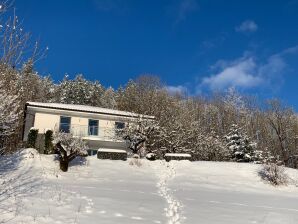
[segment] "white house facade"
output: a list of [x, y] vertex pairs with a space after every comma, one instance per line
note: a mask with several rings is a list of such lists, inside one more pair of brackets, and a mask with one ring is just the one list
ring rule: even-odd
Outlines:
[[29, 132], [32, 127], [38, 129], [40, 134], [45, 133], [48, 129], [67, 133], [71, 133], [75, 136], [80, 137], [86, 141], [90, 149], [106, 148], [121, 149], [126, 149], [126, 143], [119, 134], [121, 131], [128, 123], [133, 122], [140, 116], [142, 116], [147, 119], [154, 119], [154, 117], [150, 116], [141, 115], [129, 112], [122, 111], [90, 106], [65, 104], [31, 102], [27, 102], [25, 110], [25, 120], [23, 136], [23, 140], [27, 142], [27, 137]]

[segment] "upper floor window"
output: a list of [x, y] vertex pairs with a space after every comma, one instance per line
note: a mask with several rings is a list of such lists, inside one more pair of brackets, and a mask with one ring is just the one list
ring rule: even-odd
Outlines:
[[115, 129], [117, 130], [121, 130], [125, 128], [125, 123], [123, 122], [115, 122]]
[[92, 135], [97, 136], [98, 134], [98, 120], [95, 120], [89, 119], [88, 131], [89, 135]]
[[60, 124], [59, 131], [62, 132], [66, 133], [70, 133], [71, 117], [61, 116], [60, 119]]

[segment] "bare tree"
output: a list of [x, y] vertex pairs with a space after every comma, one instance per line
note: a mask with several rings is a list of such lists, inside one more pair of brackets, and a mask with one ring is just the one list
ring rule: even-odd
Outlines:
[[284, 107], [280, 102], [280, 101], [275, 99], [273, 100], [268, 101], [268, 107], [267, 118], [269, 125], [269, 129], [273, 130], [273, 134], [274, 132], [277, 140], [277, 144], [276, 147], [278, 151], [278, 153], [280, 153], [282, 157], [282, 161], [286, 164], [287, 164], [289, 157], [289, 133], [291, 126], [291, 117], [293, 116], [293, 112], [292, 109]]

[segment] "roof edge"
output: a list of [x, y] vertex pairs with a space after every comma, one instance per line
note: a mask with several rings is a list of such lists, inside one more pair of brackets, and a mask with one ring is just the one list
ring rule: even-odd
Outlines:
[[[113, 116], [117, 116], [131, 118], [138, 118], [140, 117], [152, 120], [156, 119], [155, 118], [154, 116], [140, 114], [136, 114], [132, 112], [124, 111], [117, 110], [117, 111], [122, 112], [132, 113], [132, 115], [119, 114], [104, 112], [100, 112], [77, 109], [65, 108], [55, 106], [37, 105], [35, 104], [34, 106], [34, 103], [41, 103], [39, 102], [26, 102], [25, 107], [29, 107], [28, 106], [40, 108], [53, 109], [69, 111], [82, 112], [96, 114], [100, 114]], [[77, 104], [63, 104], [66, 105], [71, 105], [75, 106]], [[107, 109], [109, 108], [105, 108], [103, 109]], [[87, 104], [86, 106], [88, 106]]]

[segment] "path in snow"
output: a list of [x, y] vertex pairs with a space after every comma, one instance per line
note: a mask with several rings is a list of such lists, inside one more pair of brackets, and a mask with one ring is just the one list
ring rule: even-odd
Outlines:
[[168, 224], [180, 224], [181, 214], [182, 205], [181, 202], [176, 199], [175, 198], [172, 193], [168, 186], [168, 182], [175, 177], [176, 173], [172, 163], [163, 161], [160, 162], [162, 169], [157, 169], [161, 167], [157, 167], [156, 174], [158, 178], [158, 181], [157, 186], [159, 190], [159, 194], [165, 199], [169, 207], [165, 208], [166, 214], [168, 218]]

